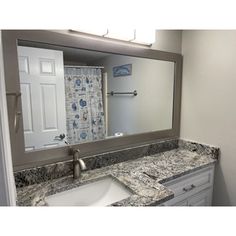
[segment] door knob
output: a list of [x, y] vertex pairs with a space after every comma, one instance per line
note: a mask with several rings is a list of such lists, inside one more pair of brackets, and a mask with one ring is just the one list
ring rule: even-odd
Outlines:
[[65, 136], [64, 132], [63, 134], [61, 134], [57, 136], [54, 137], [54, 141], [55, 140], [61, 141], [64, 140]]

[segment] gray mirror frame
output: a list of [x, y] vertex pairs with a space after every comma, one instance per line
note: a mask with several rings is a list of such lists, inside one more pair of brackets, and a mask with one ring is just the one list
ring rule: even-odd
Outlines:
[[[180, 130], [180, 117], [181, 95], [182, 69], [182, 55], [178, 54], [150, 49], [146, 47], [135, 46], [131, 43], [123, 44], [113, 40], [99, 40], [95, 38], [90, 39], [73, 34], [67, 34], [56, 31], [38, 30], [2, 30], [2, 43], [3, 49], [4, 71], [6, 83], [6, 89], [8, 93], [20, 92], [20, 82], [18, 69], [17, 46], [19, 40], [50, 44], [75, 48], [86, 49], [103, 52], [119, 54], [130, 56], [168, 61], [175, 62], [175, 68], [174, 89], [173, 104], [172, 129], [138, 134], [86, 143], [73, 145], [73, 147], [81, 149], [81, 157], [97, 154], [109, 151], [113, 151], [121, 149], [154, 142], [167, 139], [178, 138]], [[15, 134], [14, 127], [14, 119], [15, 115], [14, 106], [14, 96], [7, 96], [9, 124], [12, 154], [14, 170], [19, 170], [51, 163], [59, 161], [70, 160], [69, 151], [68, 146], [44, 150], [40, 150], [29, 152], [25, 152], [23, 125], [23, 119], [20, 120], [19, 131]], [[22, 113], [21, 99], [18, 99], [18, 110]]]

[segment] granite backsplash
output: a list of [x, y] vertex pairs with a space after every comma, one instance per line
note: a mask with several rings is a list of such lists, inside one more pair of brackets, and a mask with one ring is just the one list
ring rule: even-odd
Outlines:
[[[150, 156], [155, 154], [164, 152], [179, 148], [184, 149], [195, 152], [195, 151], [199, 154], [212, 154], [212, 157], [218, 157], [219, 153], [219, 148], [212, 148], [209, 146], [183, 140], [172, 139], [170, 140], [162, 141], [150, 144], [143, 145], [131, 148], [128, 148], [116, 151], [90, 156], [83, 158], [88, 170], [91, 170], [108, 166], [123, 162], [125, 161], [137, 159], [146, 156]], [[14, 173], [16, 187], [22, 187], [43, 182], [62, 177], [72, 175], [73, 171], [73, 164], [72, 160], [69, 161], [59, 162], [42, 166], [27, 169], [15, 172]]]

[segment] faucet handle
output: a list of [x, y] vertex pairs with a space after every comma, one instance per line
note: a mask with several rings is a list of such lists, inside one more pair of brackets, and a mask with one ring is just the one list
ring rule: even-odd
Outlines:
[[80, 150], [78, 149], [73, 149], [72, 152], [73, 157], [74, 161], [80, 160], [79, 159]]
[[76, 152], [80, 153], [80, 150], [72, 147], [73, 146], [69, 146], [68, 151], [69, 156], [70, 155], [74, 155]]

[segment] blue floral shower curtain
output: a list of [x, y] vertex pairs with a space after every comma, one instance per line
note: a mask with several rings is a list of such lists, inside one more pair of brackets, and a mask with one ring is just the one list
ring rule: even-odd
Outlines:
[[101, 69], [97, 68], [81, 67], [82, 68], [74, 67], [65, 67], [65, 87], [66, 101], [67, 139], [69, 143], [74, 143], [90, 141], [97, 140], [105, 138], [105, 131], [104, 114], [102, 92], [102, 76]]

